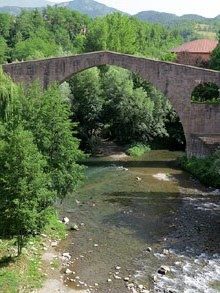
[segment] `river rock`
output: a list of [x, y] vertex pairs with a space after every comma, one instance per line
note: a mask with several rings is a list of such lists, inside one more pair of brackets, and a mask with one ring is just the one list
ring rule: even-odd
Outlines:
[[169, 250], [165, 249], [163, 249], [163, 254], [165, 255], [169, 255]]
[[116, 270], [120, 270], [122, 268], [120, 266], [116, 266], [115, 268]]
[[62, 221], [64, 224], [68, 224], [69, 222], [69, 218], [68, 217], [64, 217]]
[[119, 280], [123, 279], [119, 276], [115, 274], [114, 275], [114, 279]]
[[51, 247], [56, 247], [58, 244], [58, 242], [56, 241], [52, 241], [51, 243]]
[[78, 225], [77, 224], [73, 224], [72, 226], [71, 224], [71, 230], [73, 230], [78, 231], [79, 229]]
[[167, 266], [162, 266], [158, 269], [158, 273], [164, 275], [168, 273], [169, 271], [170, 273], [170, 268]]
[[128, 285], [127, 283], [127, 288], [130, 289], [131, 289], [135, 286], [134, 283], [129, 283]]
[[112, 279], [108, 278], [107, 281], [107, 282], [111, 283], [109, 282], [112, 282]]
[[129, 281], [130, 278], [128, 277], [124, 277], [124, 281], [127, 281], [125, 282]]
[[68, 274], [72, 274], [72, 271], [71, 270], [67, 268], [65, 271], [65, 274], [70, 275]]
[[62, 255], [62, 257], [69, 260], [70, 258], [71, 260], [71, 256], [70, 253], [66, 252], [65, 251]]
[[149, 246], [146, 250], [147, 252], [151, 252], [152, 250], [151, 246], [150, 248]]
[[138, 284], [138, 288], [141, 290], [143, 290], [144, 286], [140, 284], [139, 286]]

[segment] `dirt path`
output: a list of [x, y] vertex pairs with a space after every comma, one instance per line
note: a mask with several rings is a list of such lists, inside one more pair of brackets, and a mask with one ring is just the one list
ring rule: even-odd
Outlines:
[[54, 292], [65, 293], [71, 292], [72, 293], [76, 292], [77, 293], [87, 293], [91, 292], [87, 289], [88, 290], [75, 290], [68, 287], [63, 282], [63, 280], [62, 275], [60, 271], [62, 270], [62, 262], [60, 258], [61, 254], [61, 253], [58, 248], [52, 247], [51, 245], [51, 241], [47, 241], [46, 249], [43, 255], [42, 254], [42, 259], [44, 271], [47, 277], [47, 278], [43, 284], [43, 287], [36, 291], [36, 293], [50, 293]]

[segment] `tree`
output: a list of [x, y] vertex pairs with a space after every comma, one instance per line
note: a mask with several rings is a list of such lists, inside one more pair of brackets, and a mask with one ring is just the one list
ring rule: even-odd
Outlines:
[[24, 241], [26, 237], [40, 231], [45, 224], [52, 203], [54, 199], [55, 193], [49, 189], [50, 181], [50, 176], [44, 172], [46, 162], [43, 157], [39, 152], [36, 146], [33, 142], [33, 136], [31, 132], [24, 130], [22, 126], [19, 126], [15, 129], [7, 133], [7, 137], [0, 140], [0, 185], [1, 193], [0, 216], [0, 227], [1, 235], [8, 236], [16, 236], [17, 238], [18, 255], [21, 254]]
[[120, 69], [112, 67], [106, 74], [103, 80], [103, 87], [105, 96], [104, 113], [104, 118], [106, 123], [110, 124], [110, 130], [113, 137], [117, 139], [120, 143], [145, 142], [149, 141], [152, 136], [151, 129], [153, 121], [153, 115], [154, 103], [143, 89], [144, 88], [134, 88], [134, 86], [131, 75], [127, 70]]
[[77, 74], [70, 79], [70, 86], [72, 93], [72, 100], [71, 98], [73, 116], [73, 120], [79, 123], [78, 129], [79, 133], [79, 136], [82, 140], [84, 148], [93, 152], [97, 151], [96, 150], [98, 141], [100, 136], [100, 132], [102, 125], [101, 117], [104, 100], [102, 95], [100, 77], [98, 68], [92, 68]]
[[0, 36], [0, 64], [3, 64], [7, 59], [8, 47], [6, 42], [4, 38]]
[[35, 33], [25, 40], [23, 40], [17, 43], [12, 53], [13, 59], [23, 60], [37, 59], [45, 57], [49, 57], [57, 54], [59, 47], [60, 46], [56, 45], [49, 33], [44, 29], [39, 29], [39, 30], [35, 32]]
[[33, 141], [33, 136], [31, 132], [24, 129], [23, 110], [22, 96], [23, 92], [21, 86], [14, 84], [7, 75], [3, 74], [1, 70], [0, 75], [0, 167], [0, 188], [1, 192], [0, 211], [0, 231], [2, 236], [9, 237], [17, 236], [18, 246], [18, 254], [21, 253], [25, 238], [34, 233], [41, 230], [46, 221], [46, 217], [54, 200], [55, 192], [51, 190], [51, 181], [50, 174], [45, 172], [46, 168], [46, 162], [42, 155]]
[[209, 64], [210, 68], [217, 70], [220, 70], [220, 32], [219, 30], [218, 44], [217, 46], [213, 51], [211, 55], [211, 59]]
[[55, 191], [58, 198], [62, 199], [70, 192], [74, 190], [83, 176], [82, 172], [84, 168], [83, 166], [76, 162], [84, 157], [83, 151], [79, 150], [79, 140], [73, 135], [77, 135], [74, 130], [76, 127], [76, 123], [72, 123], [70, 119], [71, 114], [69, 102], [61, 96], [59, 88], [57, 84], [51, 85], [47, 90], [43, 92], [38, 84], [33, 84], [23, 97], [23, 101], [22, 102], [24, 127], [33, 133], [35, 143], [47, 162], [46, 171], [51, 175], [51, 189]]

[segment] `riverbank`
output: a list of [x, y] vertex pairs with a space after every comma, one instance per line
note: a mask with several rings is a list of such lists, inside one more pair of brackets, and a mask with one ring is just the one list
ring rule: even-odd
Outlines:
[[[46, 275], [46, 279], [43, 283], [43, 287], [39, 289], [35, 292], [40, 293], [56, 292], [63, 293], [75, 292], [82, 293], [87, 293], [90, 291], [86, 290], [75, 290], [68, 288], [68, 287], [63, 281], [62, 275], [60, 271], [63, 269], [63, 265], [61, 260], [62, 254], [62, 252], [57, 248], [51, 246], [51, 241], [49, 241], [46, 246], [47, 250], [43, 253], [42, 258], [44, 271]], [[57, 244], [59, 248], [59, 243], [57, 243]]]

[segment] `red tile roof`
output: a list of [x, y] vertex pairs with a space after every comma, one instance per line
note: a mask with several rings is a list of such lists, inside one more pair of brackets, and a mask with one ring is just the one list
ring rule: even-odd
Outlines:
[[181, 52], [200, 53], [209, 53], [213, 51], [216, 47], [218, 43], [218, 41], [217, 40], [203, 39], [198, 39], [200, 40], [196, 40], [189, 42], [185, 43], [171, 50], [171, 52], [175, 52], [176, 53]]

